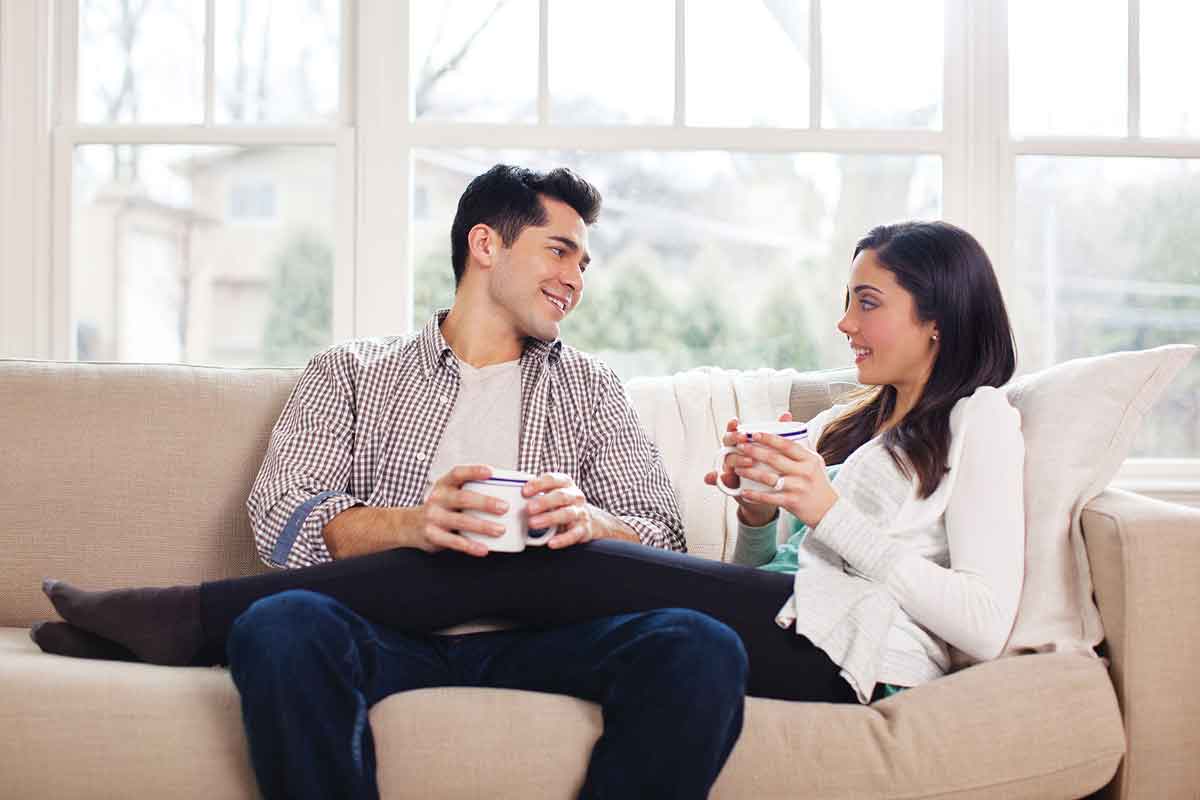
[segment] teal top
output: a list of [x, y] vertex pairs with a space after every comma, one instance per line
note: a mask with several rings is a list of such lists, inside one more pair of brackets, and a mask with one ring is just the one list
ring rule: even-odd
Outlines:
[[[808, 526], [789, 513], [785, 513], [781, 510], [778, 521], [777, 533], [780, 529], [787, 534], [787, 541], [777, 547], [776, 554], [772, 560], [759, 568], [768, 571], [794, 575], [800, 569], [799, 556], [799, 549], [809, 530]], [[898, 693], [906, 688], [889, 684], [882, 684], [882, 697], [886, 698]], [[833, 465], [826, 468], [828, 477], [832, 482], [841, 465]]]

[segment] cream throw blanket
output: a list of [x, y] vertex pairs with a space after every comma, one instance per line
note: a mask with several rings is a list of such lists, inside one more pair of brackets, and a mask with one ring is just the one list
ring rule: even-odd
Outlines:
[[788, 408], [791, 386], [798, 373], [794, 370], [728, 370], [712, 367], [701, 367], [667, 377], [637, 378], [628, 381], [626, 386], [643, 426], [660, 450], [678, 499], [690, 553], [707, 558], [732, 561], [737, 533], [736, 502], [703, 482], [703, 477], [711, 468], [727, 421], [734, 416], [744, 421], [774, 420]]

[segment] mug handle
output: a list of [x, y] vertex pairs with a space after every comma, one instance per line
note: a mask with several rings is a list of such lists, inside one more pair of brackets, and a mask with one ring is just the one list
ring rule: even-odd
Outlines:
[[[545, 546], [550, 540], [559, 530], [558, 525], [545, 528], [535, 529], [526, 529], [525, 542], [525, 546]], [[534, 530], [538, 531], [538, 535], [534, 535]]]
[[741, 495], [743, 491], [741, 486], [735, 488], [727, 486], [722, 480], [723, 466], [724, 457], [729, 454], [733, 454], [738, 452], [735, 447], [727, 446], [723, 446], [716, 454], [714, 461], [714, 470], [716, 474], [716, 487], [723, 493], [731, 497], [737, 497]]

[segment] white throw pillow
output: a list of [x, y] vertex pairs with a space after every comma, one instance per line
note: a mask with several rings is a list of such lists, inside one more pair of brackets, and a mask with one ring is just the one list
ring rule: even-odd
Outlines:
[[1009, 400], [1020, 412], [1026, 449], [1025, 476], [1026, 559], [1024, 584], [1017, 618], [1006, 649], [1008, 653], [1060, 650], [1090, 651], [1103, 640], [1103, 628], [1092, 595], [1091, 576], [1080, 525], [1081, 509], [1107, 486], [1126, 457], [1142, 420], [1167, 385], [1197, 352], [1195, 345], [1170, 345], [1143, 351], [1123, 352], [1073, 360], [1016, 379], [1006, 387]]

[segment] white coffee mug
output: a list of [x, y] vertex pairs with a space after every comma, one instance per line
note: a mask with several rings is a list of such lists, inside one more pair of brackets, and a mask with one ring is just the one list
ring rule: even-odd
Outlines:
[[522, 487], [537, 476], [524, 472], [493, 468], [491, 478], [483, 481], [470, 481], [462, 485], [463, 489], [494, 497], [506, 502], [508, 509], [504, 514], [498, 515], [474, 509], [464, 510], [467, 515], [499, 523], [506, 529], [501, 536], [495, 537], [468, 531], [461, 532], [466, 538], [483, 543], [492, 551], [513, 553], [522, 551], [528, 546], [540, 546], [546, 544], [556, 531], [557, 527], [530, 530], [528, 526], [527, 497], [522, 496]]
[[[738, 433], [771, 433], [793, 442], [807, 442], [808, 430], [805, 423], [795, 421], [785, 422], [765, 421], [767, 422], [744, 422], [739, 424]], [[721, 480], [725, 456], [739, 452], [734, 446], [724, 446], [716, 454], [714, 461], [714, 469], [717, 476], [716, 485], [719, 490], [732, 497], [740, 496], [746, 489], [767, 493], [776, 491], [773, 485], [767, 485], [742, 477], [738, 488], [729, 487]]]

